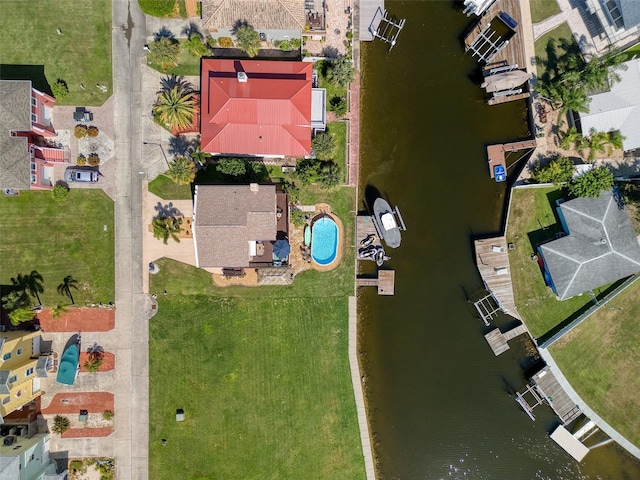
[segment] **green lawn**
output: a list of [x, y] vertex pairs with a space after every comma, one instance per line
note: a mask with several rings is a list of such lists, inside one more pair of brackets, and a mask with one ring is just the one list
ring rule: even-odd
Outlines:
[[[159, 312], [150, 322], [150, 475], [155, 479], [241, 478], [246, 479], [317, 478], [365, 479], [365, 475], [347, 355], [348, 310], [347, 296], [353, 294], [353, 249], [347, 246], [353, 241], [353, 188], [333, 191], [330, 198], [314, 189], [303, 192], [304, 202], [328, 200], [349, 233], [344, 256], [339, 268], [331, 272], [305, 272], [297, 276], [293, 285], [288, 287], [226, 288], [214, 287], [209, 273], [171, 260], [160, 260], [160, 272], [151, 278], [151, 292], [169, 292], [159, 296]], [[185, 409], [186, 421], [180, 424], [175, 421], [175, 408]], [[167, 447], [160, 443], [167, 438]]]
[[[2, 13], [0, 17], [0, 64], [23, 65], [44, 65], [44, 73], [50, 86], [59, 79], [65, 80], [69, 88], [68, 96], [57, 101], [58, 105], [101, 105], [112, 93], [111, 27], [111, 2], [107, 0], [96, 0], [80, 2], [72, 0], [42, 0], [34, 1], [4, 0], [1, 5]], [[103, 93], [96, 88], [96, 84], [103, 84], [107, 86], [107, 93]], [[11, 77], [21, 76], [18, 68], [17, 75], [12, 73]], [[25, 75], [28, 75], [29, 68], [24, 68]], [[85, 84], [86, 90], [81, 89], [80, 84]], [[63, 33], [57, 35], [57, 28]]]
[[534, 44], [535, 49], [538, 77], [544, 80], [550, 80], [555, 74], [557, 59], [564, 54], [567, 50], [572, 51], [579, 50], [571, 31], [566, 22], [562, 24], [539, 38]]
[[561, 12], [556, 0], [530, 0], [530, 4], [532, 19], [532, 23], [538, 23], [552, 16]]
[[[160, 67], [160, 65], [147, 61], [147, 65], [152, 68], [167, 75], [188, 76], [199, 76], [200, 72], [201, 58], [191, 54], [181, 46], [177, 66], [164, 72]], [[181, 38], [177, 41], [182, 45], [186, 39]]]
[[640, 282], [637, 281], [555, 344], [550, 349], [559, 366], [573, 387], [587, 404], [592, 408], [605, 420], [635, 445], [640, 445], [640, 378], [637, 373], [640, 369], [640, 321]]
[[192, 199], [192, 194], [191, 185], [180, 185], [172, 181], [171, 179], [164, 175], [160, 175], [148, 184], [148, 190], [159, 197], [166, 200], [173, 200]]
[[347, 88], [338, 86], [328, 81], [325, 76], [327, 66], [324, 61], [317, 61], [314, 66], [318, 70], [319, 78], [319, 87], [327, 89], [327, 101], [330, 101], [333, 97], [337, 97], [346, 98], [347, 94]]
[[627, 61], [640, 57], [640, 43], [637, 44], [629, 48], [623, 52], [622, 53], [625, 57], [625, 61]]
[[[507, 232], [507, 241], [515, 244], [516, 248], [509, 251], [509, 259], [514, 292], [517, 308], [527, 326], [534, 337], [539, 338], [584, 307], [590, 305], [591, 299], [586, 293], [560, 302], [550, 288], [545, 285], [543, 276], [537, 262], [532, 260], [531, 256], [538, 244], [550, 239], [554, 239], [556, 233], [562, 230], [554, 212], [556, 200], [563, 197], [562, 192], [556, 187], [548, 188], [517, 188], [512, 191], [511, 207]], [[593, 291], [597, 296], [602, 297], [610, 286], [607, 285]]]
[[43, 276], [45, 292], [40, 297], [45, 306], [53, 306], [62, 300], [56, 289], [66, 275], [72, 275], [79, 283], [79, 290], [73, 292], [75, 302], [82, 305], [85, 301], [106, 303], [115, 300], [114, 285], [114, 204], [101, 190], [71, 189], [67, 202], [60, 203], [54, 202], [50, 192], [22, 191], [18, 197], [0, 196], [0, 271], [0, 284], [10, 285], [10, 278], [36, 270]]
[[343, 176], [343, 182], [346, 181], [347, 168], [346, 167], [346, 138], [347, 132], [346, 123], [342, 121], [337, 121], [335, 122], [331, 122], [327, 124], [327, 132], [331, 134], [335, 140], [336, 146], [335, 152], [333, 160], [341, 168]]

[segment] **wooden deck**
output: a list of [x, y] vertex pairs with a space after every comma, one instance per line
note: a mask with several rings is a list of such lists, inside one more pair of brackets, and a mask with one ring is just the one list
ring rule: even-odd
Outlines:
[[474, 243], [476, 263], [478, 269], [487, 289], [491, 291], [498, 302], [502, 310], [507, 314], [517, 319], [521, 319], [516, 309], [513, 291], [508, 254], [508, 248], [506, 237], [502, 236], [487, 239], [477, 240]]
[[509, 349], [508, 341], [520, 335], [528, 332], [528, 331], [524, 324], [518, 326], [504, 333], [502, 333], [498, 327], [484, 336], [495, 355], [497, 356]]
[[[369, 235], [374, 235], [375, 239], [372, 245], [382, 245], [379, 237], [376, 230], [372, 217], [368, 215], [358, 215], [356, 218], [356, 249], [360, 248], [360, 242], [365, 239]], [[363, 260], [358, 258], [358, 255], [355, 256], [360, 260]]]
[[518, 151], [537, 148], [537, 140], [533, 139], [534, 140], [527, 140], [504, 144], [499, 144], [489, 145], [487, 148], [487, 153], [490, 177], [494, 179], [494, 166], [501, 165], [507, 170], [505, 153]]
[[486, 101], [490, 105], [496, 105], [512, 101], [522, 100], [530, 97], [530, 92], [525, 92], [519, 94], [508, 96], [493, 97]]
[[390, 296], [394, 295], [395, 285], [395, 270], [378, 270], [378, 278], [370, 277], [356, 277], [356, 287], [373, 286], [377, 287], [378, 295]]
[[[521, 6], [519, 0], [501, 0], [494, 3], [464, 39], [465, 51], [471, 45], [480, 32], [485, 28], [488, 23], [494, 24], [503, 21], [498, 18], [499, 12], [504, 11], [519, 24], [515, 29], [515, 34], [511, 36], [507, 45], [491, 60], [491, 64], [505, 61], [512, 65], [516, 64], [521, 68], [526, 67], [526, 62], [523, 43]], [[509, 100], [516, 100], [513, 96]]]
[[582, 414], [581, 410], [571, 399], [561, 386], [556, 378], [553, 374], [549, 366], [546, 366], [530, 378], [540, 394], [551, 407], [564, 425], [570, 423]]

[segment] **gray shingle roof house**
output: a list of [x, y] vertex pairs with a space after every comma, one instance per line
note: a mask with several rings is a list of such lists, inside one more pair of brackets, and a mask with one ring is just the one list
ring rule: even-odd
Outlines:
[[288, 221], [286, 215], [279, 206], [284, 201], [286, 206], [286, 195], [277, 193], [274, 185], [251, 185], [197, 185], [195, 189], [193, 230], [196, 254], [196, 266], [206, 269], [245, 268], [252, 266], [270, 266], [272, 261], [272, 247], [271, 242], [276, 240], [281, 229], [286, 234], [287, 227], [283, 225]]
[[202, 17], [204, 26], [210, 30], [231, 29], [235, 22], [245, 20], [256, 30], [303, 30], [306, 24], [305, 5], [304, 0], [202, 0]]
[[588, 11], [597, 17], [602, 27], [604, 33], [612, 44], [636, 34], [640, 31], [640, 2], [637, 0], [584, 0]]
[[558, 213], [568, 235], [540, 246], [538, 251], [542, 254], [545, 268], [551, 278], [552, 288], [559, 298], [563, 300], [631, 275], [640, 272], [640, 246], [625, 209], [619, 206], [612, 192], [603, 192], [599, 198], [579, 198], [562, 203], [558, 209]]
[[12, 131], [31, 131], [31, 125], [31, 83], [26, 81], [0, 80], [0, 188], [11, 188], [29, 190], [31, 183], [30, 178], [29, 163], [31, 156], [29, 152], [27, 139], [23, 137], [11, 136]]
[[624, 137], [622, 148], [626, 151], [640, 148], [640, 58], [624, 62], [626, 69], [617, 71], [621, 78], [621, 81], [612, 85], [610, 91], [592, 95], [588, 113], [580, 113], [581, 124], [584, 135], [588, 135], [591, 128], [606, 132], [619, 130]]

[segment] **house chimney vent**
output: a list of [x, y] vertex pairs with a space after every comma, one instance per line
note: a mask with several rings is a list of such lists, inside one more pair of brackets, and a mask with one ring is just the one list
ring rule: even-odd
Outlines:
[[246, 83], [248, 79], [248, 77], [246, 73], [242, 71], [241, 71], [237, 73], [237, 78], [238, 82], [242, 83]]
[[257, 183], [250, 183], [250, 191], [253, 192], [258, 192], [259, 190], [259, 184]]

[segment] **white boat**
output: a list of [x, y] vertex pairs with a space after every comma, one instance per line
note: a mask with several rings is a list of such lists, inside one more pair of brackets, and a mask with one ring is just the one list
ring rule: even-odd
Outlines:
[[401, 242], [401, 231], [407, 230], [398, 208], [392, 209], [389, 203], [381, 197], [375, 200], [373, 208], [373, 221], [378, 234], [390, 248], [397, 248]]

